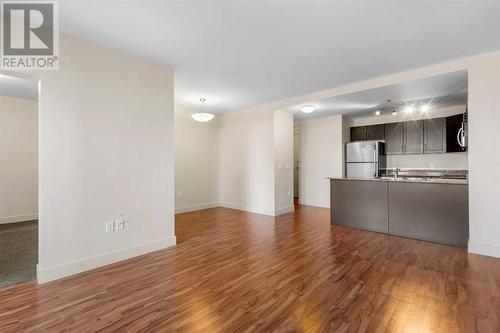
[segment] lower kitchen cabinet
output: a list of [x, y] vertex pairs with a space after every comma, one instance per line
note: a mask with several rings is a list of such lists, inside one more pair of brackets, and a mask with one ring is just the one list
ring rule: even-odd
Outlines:
[[434, 183], [370, 180], [331, 179], [331, 223], [343, 226], [378, 232], [393, 235], [457, 246], [466, 247], [468, 242], [469, 232], [468, 203], [468, 184]]
[[387, 192], [387, 182], [367, 181], [337, 180], [331, 180], [331, 219], [332, 223], [344, 226], [383, 233], [388, 233], [388, 212], [387, 208], [388, 204], [388, 199], [387, 195], [380, 195]]
[[468, 186], [463, 184], [438, 184], [391, 182], [389, 186], [389, 234], [459, 246], [463, 247], [467, 246], [469, 232], [468, 225]]

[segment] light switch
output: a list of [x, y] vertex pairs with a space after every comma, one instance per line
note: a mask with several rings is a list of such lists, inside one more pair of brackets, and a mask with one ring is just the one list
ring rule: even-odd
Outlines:
[[105, 223], [105, 228], [106, 232], [113, 232], [114, 230], [114, 221], [109, 221]]

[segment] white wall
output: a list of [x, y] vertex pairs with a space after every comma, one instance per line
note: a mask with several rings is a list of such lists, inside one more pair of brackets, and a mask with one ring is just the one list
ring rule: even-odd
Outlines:
[[[175, 244], [174, 225], [174, 139], [173, 76], [172, 70], [69, 35], [60, 33], [60, 65], [58, 71], [29, 72], [41, 79], [39, 126], [39, 217], [40, 223], [38, 280], [44, 282], [169, 246]], [[122, 213], [127, 220], [125, 230], [105, 234], [105, 222], [119, 218]]]
[[328, 117], [311, 119], [300, 121], [300, 137], [301, 155], [300, 182], [299, 191], [300, 189], [299, 202], [302, 204], [323, 207], [330, 207], [330, 182], [326, 177], [342, 177], [344, 172], [343, 161], [343, 148], [345, 139], [344, 118], [342, 115]]
[[500, 131], [498, 127], [500, 120], [500, 52], [472, 58], [468, 64], [469, 72], [469, 176], [470, 233], [469, 251], [476, 253], [500, 257]]
[[[468, 170], [468, 156], [467, 152], [461, 152], [459, 153], [433, 154], [392, 155], [387, 155], [387, 168], [394, 168], [398, 167], [403, 168], [441, 169]], [[465, 105], [458, 105], [449, 107], [435, 108], [430, 110], [424, 114], [417, 112], [409, 115], [403, 112], [398, 113], [395, 117], [389, 114], [378, 116], [374, 116], [351, 119], [351, 126], [361, 126], [413, 120], [429, 119], [449, 116], [463, 113], [467, 110]]]
[[274, 111], [266, 108], [254, 108], [246, 110], [226, 113], [219, 115], [219, 192], [220, 206], [238, 209], [269, 215], [275, 215], [274, 158]]
[[186, 212], [218, 206], [219, 201], [218, 194], [218, 160], [219, 116], [208, 122], [198, 122], [192, 119], [191, 114], [195, 112], [189, 109], [175, 108], [175, 187], [176, 197], [175, 201], [176, 213]]
[[253, 108], [234, 112], [221, 114], [216, 117], [217, 121], [212, 124], [195, 124], [187, 118], [190, 111], [176, 112], [176, 137], [176, 193], [181, 193], [183, 198], [176, 197], [177, 211], [188, 211], [217, 206], [237, 209], [274, 216], [293, 211], [293, 115], [287, 112], [270, 110], [266, 108]]
[[38, 219], [38, 106], [36, 101], [4, 96], [0, 96], [0, 223], [9, 223]]
[[280, 111], [274, 111], [274, 162], [275, 174], [274, 178], [275, 186], [275, 215], [278, 215], [290, 212], [294, 210], [293, 197], [293, 132], [293, 114], [288, 112]]

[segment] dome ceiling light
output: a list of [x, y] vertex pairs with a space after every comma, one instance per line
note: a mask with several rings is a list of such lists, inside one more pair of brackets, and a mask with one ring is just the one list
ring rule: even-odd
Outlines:
[[305, 105], [301, 107], [300, 110], [305, 113], [311, 113], [315, 111], [316, 107], [313, 105]]
[[[207, 122], [213, 119], [215, 116], [214, 114], [210, 113], [200, 112], [202, 113], [195, 113], [190, 116], [195, 120], [199, 122]], [[202, 103], [202, 110], [204, 110], [204, 104], [206, 100], [205, 98], [200, 98], [200, 102]]]

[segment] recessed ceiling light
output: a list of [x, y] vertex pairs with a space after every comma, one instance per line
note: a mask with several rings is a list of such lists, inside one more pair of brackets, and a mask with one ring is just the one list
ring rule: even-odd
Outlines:
[[420, 107], [420, 111], [423, 112], [428, 112], [430, 110], [430, 106], [428, 105], [423, 105]]
[[377, 116], [379, 116], [383, 113], [379, 110], [376, 110], [375, 115]]
[[193, 118], [193, 119], [199, 122], [207, 122], [211, 120], [215, 117], [215, 115], [210, 113], [195, 113], [190, 116]]
[[300, 110], [305, 113], [310, 113], [315, 111], [316, 107], [313, 105], [305, 105], [301, 107]]
[[404, 110], [406, 113], [412, 113], [414, 111], [414, 107], [412, 106], [406, 106]]
[[393, 116], [396, 116], [397, 115], [397, 111], [395, 109], [392, 113]]

